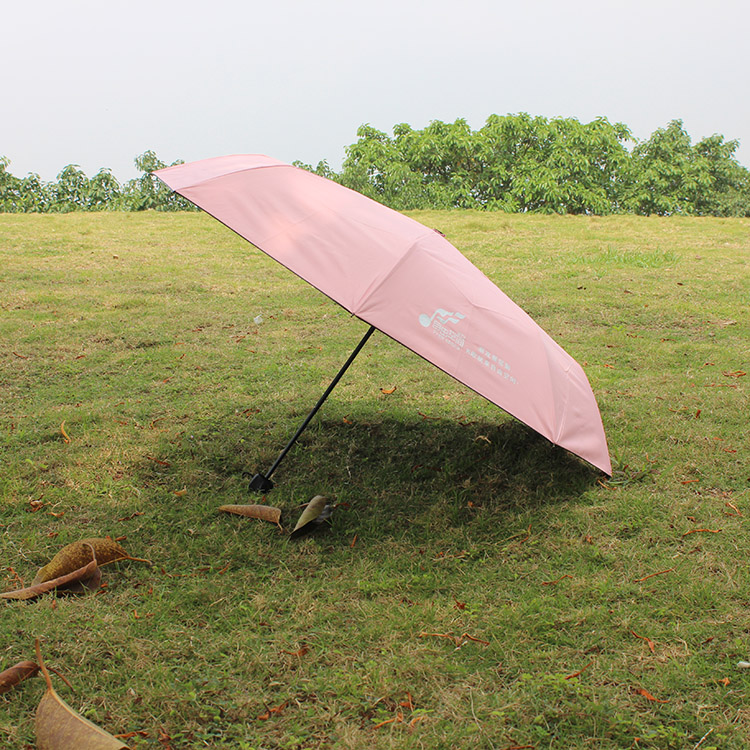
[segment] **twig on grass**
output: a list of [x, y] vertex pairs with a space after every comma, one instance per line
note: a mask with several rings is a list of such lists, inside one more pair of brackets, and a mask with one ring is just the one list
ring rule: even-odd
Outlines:
[[653, 573], [645, 576], [641, 578], [635, 580], [634, 582], [642, 582], [650, 578], [672, 572], [676, 569], [670, 568], [665, 570]]
[[694, 747], [693, 750], [698, 750], [703, 743], [706, 739], [714, 730], [712, 727], [708, 732], [707, 731]]
[[571, 674], [564, 677], [565, 681], [579, 676], [590, 666], [595, 662], [592, 660], [583, 667], [583, 668]]
[[455, 636], [451, 633], [447, 633], [443, 634], [439, 633], [433, 633], [423, 632], [419, 634], [419, 638], [428, 637], [435, 637], [448, 639], [453, 641], [457, 648], [462, 647], [468, 641], [472, 641], [484, 644], [485, 645], [489, 645], [489, 641], [484, 640], [473, 636], [467, 633], [464, 633], [459, 636]]
[[567, 578], [571, 579], [574, 577], [568, 574], [564, 574], [555, 580], [547, 581], [542, 581], [540, 585], [547, 586], [554, 585]]

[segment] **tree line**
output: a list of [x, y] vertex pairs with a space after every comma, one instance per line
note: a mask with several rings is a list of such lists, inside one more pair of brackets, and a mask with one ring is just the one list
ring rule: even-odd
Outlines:
[[137, 168], [143, 174], [121, 185], [109, 169], [103, 168], [91, 179], [76, 165], [68, 165], [60, 173], [55, 182], [45, 182], [36, 174], [30, 174], [23, 178], [16, 177], [8, 171], [9, 159], [0, 156], [0, 212], [13, 213], [64, 213], [74, 211], [96, 211], [107, 210], [138, 211], [150, 209], [162, 211], [197, 210], [191, 203], [173, 192], [151, 173], [166, 166], [153, 151], [147, 151], [134, 159]]
[[[739, 143], [714, 134], [693, 144], [680, 119], [672, 121], [643, 141], [635, 140], [628, 126], [599, 118], [584, 124], [573, 118], [545, 118], [522, 114], [490, 117], [482, 127], [473, 131], [463, 118], [451, 123], [435, 120], [421, 130], [404, 123], [395, 126], [391, 135], [364, 124], [357, 130], [357, 141], [349, 146], [340, 172], [333, 171], [324, 160], [314, 167], [298, 162], [294, 164], [341, 183], [397, 210], [467, 208], [504, 211], [603, 215], [608, 214], [750, 216], [750, 172], [735, 158]], [[74, 164], [65, 168], [54, 183], [43, 183], [36, 174], [20, 179], [7, 172], [8, 160], [0, 157], [0, 211], [143, 210], [187, 210], [193, 206], [162, 185], [150, 172], [165, 166], [151, 150], [135, 159], [142, 176], [121, 185], [106, 168], [89, 180]]]

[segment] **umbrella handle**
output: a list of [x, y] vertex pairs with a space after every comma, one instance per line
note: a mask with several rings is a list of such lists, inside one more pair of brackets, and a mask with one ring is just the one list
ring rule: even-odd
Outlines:
[[320, 408], [354, 360], [372, 334], [376, 329], [371, 325], [323, 394], [279, 455], [265, 475], [259, 473], [253, 476], [249, 485], [249, 490], [263, 492], [271, 490], [275, 484], [270, 480], [271, 476]]

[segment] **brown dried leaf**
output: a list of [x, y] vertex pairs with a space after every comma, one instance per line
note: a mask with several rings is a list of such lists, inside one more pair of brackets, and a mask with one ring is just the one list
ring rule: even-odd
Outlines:
[[658, 703], [662, 704], [669, 703], [669, 700], [661, 700], [656, 698], [646, 690], [643, 688], [633, 688], [635, 693], [642, 696], [648, 700], [652, 702]]
[[266, 521], [279, 525], [281, 516], [281, 510], [277, 507], [259, 504], [237, 505], [223, 505], [219, 507], [220, 511]]
[[330, 516], [332, 509], [328, 502], [328, 498], [321, 495], [317, 495], [310, 500], [297, 522], [290, 536], [292, 539], [297, 538], [311, 531]]
[[93, 574], [87, 578], [82, 578], [63, 585], [56, 588], [56, 593], [75, 594], [83, 594], [95, 591], [101, 586], [102, 576], [101, 569], [98, 565]]
[[31, 661], [21, 661], [0, 673], [0, 694], [8, 692], [22, 681], [29, 677], [34, 676], [39, 670], [38, 665]]
[[103, 538], [88, 538], [70, 544], [61, 549], [50, 562], [38, 571], [33, 581], [34, 584], [41, 583], [54, 579], [80, 568], [92, 559], [92, 549], [97, 562], [101, 566], [122, 560], [131, 560], [149, 562], [140, 558], [131, 557], [123, 547], [108, 537]]
[[95, 558], [81, 568], [49, 581], [33, 584], [32, 586], [17, 590], [0, 594], [0, 598], [14, 600], [29, 600], [55, 589], [77, 582], [87, 581], [95, 575], [98, 568]]
[[102, 729], [78, 714], [60, 698], [52, 686], [50, 677], [42, 658], [38, 640], [36, 644], [37, 659], [48, 687], [37, 708], [35, 724], [37, 750], [129, 750], [127, 746]]
[[257, 717], [259, 721], [265, 721], [271, 718], [272, 715], [277, 715], [281, 713], [288, 704], [288, 701], [284, 701], [283, 703], [275, 707], [269, 708], [262, 714]]
[[648, 637], [639, 635], [631, 629], [630, 631], [632, 635], [639, 639], [646, 641], [651, 653], [655, 653], [655, 642]]

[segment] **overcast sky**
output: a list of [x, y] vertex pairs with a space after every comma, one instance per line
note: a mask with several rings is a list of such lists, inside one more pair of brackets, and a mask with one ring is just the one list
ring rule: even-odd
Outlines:
[[10, 171], [20, 177], [32, 171], [51, 181], [67, 163], [78, 164], [89, 176], [108, 166], [121, 181], [136, 175], [133, 157], [151, 148], [166, 163], [234, 153], [261, 152], [285, 161], [300, 160], [314, 164], [324, 158], [337, 170], [360, 125], [366, 122], [391, 134], [393, 125], [404, 121], [419, 129], [432, 121], [465, 118], [473, 129], [481, 127], [489, 115], [527, 112], [533, 115], [574, 117], [585, 123], [600, 115], [627, 124], [640, 140], [679, 117], [694, 141], [717, 132], [740, 141], [739, 161], [750, 167], [750, 2], [744, 0], [402, 0], [96, 0], [26, 0], [1, 4], [0, 153], [11, 160]]

